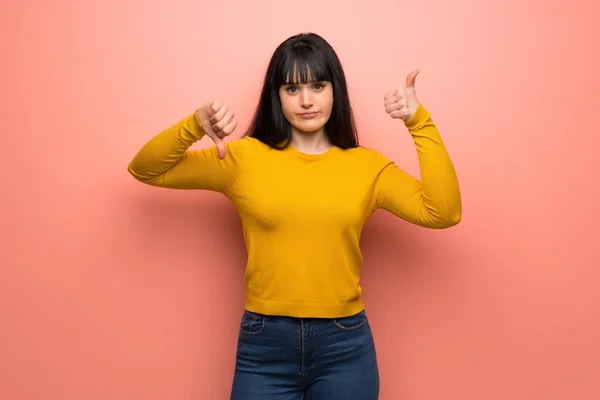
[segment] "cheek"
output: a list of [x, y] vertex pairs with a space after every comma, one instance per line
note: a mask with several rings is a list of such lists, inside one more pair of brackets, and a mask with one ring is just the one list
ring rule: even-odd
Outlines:
[[325, 107], [323, 107], [327, 109], [328, 114], [331, 114], [332, 109], [333, 105], [333, 98], [332, 96], [328, 96], [325, 101]]
[[331, 111], [333, 104], [333, 90], [330, 85], [325, 92], [323, 94], [322, 98], [323, 104], [323, 108], [327, 108], [330, 112]]
[[288, 117], [293, 113], [292, 110], [292, 106], [289, 100], [284, 96], [280, 96], [280, 100], [282, 111], [286, 117]]

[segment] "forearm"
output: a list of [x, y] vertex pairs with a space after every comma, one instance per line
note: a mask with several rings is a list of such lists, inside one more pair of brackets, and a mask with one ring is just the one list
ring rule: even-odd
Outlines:
[[428, 111], [420, 106], [414, 117], [406, 123], [410, 133], [413, 137], [417, 152], [421, 178], [420, 182], [422, 189], [419, 197], [423, 208], [421, 213], [428, 213], [429, 220], [433, 227], [445, 227], [455, 225], [460, 221], [462, 209], [461, 195], [457, 175], [452, 161], [437, 129]]
[[167, 172], [183, 159], [188, 149], [196, 142], [204, 136], [204, 131], [193, 114], [172, 126], [162, 131], [147, 142], [138, 152], [128, 166], [128, 172], [138, 180], [145, 183], [151, 183]]

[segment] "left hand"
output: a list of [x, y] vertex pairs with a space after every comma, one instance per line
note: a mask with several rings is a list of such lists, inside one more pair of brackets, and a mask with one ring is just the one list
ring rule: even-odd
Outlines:
[[414, 115], [418, 109], [419, 105], [414, 86], [416, 77], [420, 71], [414, 70], [408, 75], [405, 87], [397, 88], [389, 91], [384, 98], [385, 111], [393, 118], [400, 119], [407, 123]]

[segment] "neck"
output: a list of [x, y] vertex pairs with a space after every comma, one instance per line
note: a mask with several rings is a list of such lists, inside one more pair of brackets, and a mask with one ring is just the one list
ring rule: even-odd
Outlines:
[[292, 145], [299, 151], [310, 154], [319, 154], [325, 152], [331, 148], [331, 144], [323, 129], [316, 132], [302, 132], [294, 130], [292, 132]]

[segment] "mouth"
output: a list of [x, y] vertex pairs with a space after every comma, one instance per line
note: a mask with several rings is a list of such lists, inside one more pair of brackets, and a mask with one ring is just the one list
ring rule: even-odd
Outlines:
[[299, 117], [305, 119], [310, 119], [315, 117], [320, 113], [318, 112], [304, 112], [306, 113], [302, 113], [298, 114]]

